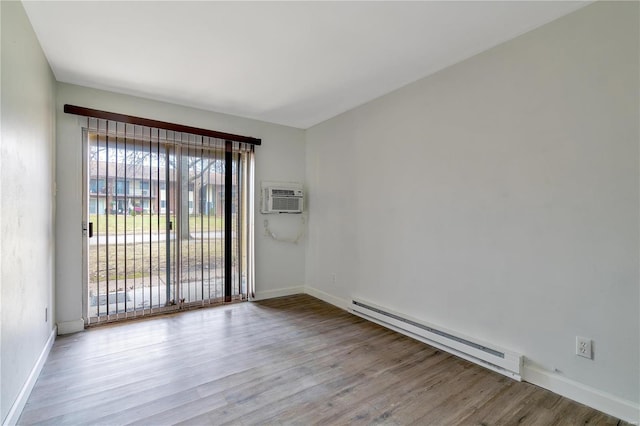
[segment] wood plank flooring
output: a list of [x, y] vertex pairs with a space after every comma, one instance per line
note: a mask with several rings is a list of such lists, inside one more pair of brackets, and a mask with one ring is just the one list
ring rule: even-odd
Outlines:
[[345, 312], [308, 295], [298, 295], [259, 302], [242, 303], [99, 327], [57, 339], [20, 419], [19, 424], [83, 425], [248, 424], [316, 424], [525, 425], [625, 424], [616, 419], [532, 385], [517, 382]]

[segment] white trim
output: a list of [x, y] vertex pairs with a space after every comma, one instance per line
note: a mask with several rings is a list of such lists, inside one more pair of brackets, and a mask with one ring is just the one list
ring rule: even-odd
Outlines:
[[340, 299], [325, 292], [305, 285], [304, 290], [305, 293], [331, 304], [344, 310], [348, 310], [349, 304], [347, 300]]
[[54, 326], [44, 347], [38, 359], [32, 369], [26, 381], [22, 387], [18, 395], [4, 421], [2, 426], [11, 426], [16, 425], [26, 404], [32, 390], [40, 374], [51, 349], [55, 341], [57, 333], [57, 328]]
[[[640, 404], [626, 400], [561, 376], [533, 365], [525, 359], [522, 368], [522, 380], [536, 385], [555, 393], [635, 425], [640, 425]], [[305, 285], [304, 289], [306, 293], [347, 311], [350, 304], [348, 301], [335, 297], [325, 292]], [[383, 325], [388, 327], [388, 323]], [[401, 333], [401, 330], [395, 330]]]
[[640, 404], [620, 398], [614, 395], [599, 390], [535, 366], [525, 361], [523, 371], [523, 380], [536, 385], [590, 407], [616, 417], [625, 421], [636, 425], [640, 424]]
[[256, 295], [250, 299], [253, 301], [255, 301], [280, 297], [287, 296], [304, 293], [304, 289], [303, 285], [298, 287], [293, 287], [277, 289], [273, 290], [261, 291], [256, 291]]
[[58, 332], [59, 335], [69, 334], [79, 332], [84, 330], [85, 323], [83, 318], [64, 322], [57, 322]]

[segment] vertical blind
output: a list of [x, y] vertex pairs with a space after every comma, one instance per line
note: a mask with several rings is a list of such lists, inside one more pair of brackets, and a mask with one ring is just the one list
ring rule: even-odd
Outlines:
[[238, 141], [144, 125], [93, 117], [87, 117], [85, 129], [88, 147], [86, 172], [87, 220], [89, 225], [88, 262], [87, 317], [90, 323], [106, 321], [187, 307], [245, 299], [254, 294], [254, 187], [254, 143]]

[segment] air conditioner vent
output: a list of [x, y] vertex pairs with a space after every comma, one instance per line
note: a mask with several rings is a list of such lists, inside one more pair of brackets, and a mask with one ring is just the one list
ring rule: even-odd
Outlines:
[[272, 191], [272, 196], [277, 197], [275, 196], [294, 197], [296, 192], [292, 189], [275, 189], [275, 187]]
[[263, 183], [262, 194], [261, 212], [266, 214], [271, 213], [302, 213], [304, 208], [304, 192], [301, 184], [286, 183], [280, 184], [276, 183], [272, 183], [266, 186]]
[[273, 197], [272, 207], [274, 210], [285, 211], [297, 211], [301, 210], [300, 203], [301, 205], [301, 199], [297, 198], [287, 198]]

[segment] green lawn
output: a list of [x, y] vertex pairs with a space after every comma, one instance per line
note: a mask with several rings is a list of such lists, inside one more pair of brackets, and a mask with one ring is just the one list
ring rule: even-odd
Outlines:
[[[163, 275], [167, 265], [166, 250], [166, 241], [147, 243], [110, 245], [108, 249], [104, 246], [91, 245], [89, 249], [89, 279], [90, 283], [138, 278], [154, 275]], [[223, 239], [200, 240], [193, 239], [181, 241], [182, 259], [182, 271], [185, 276], [194, 276], [204, 269], [208, 270], [213, 268], [222, 269], [224, 260], [223, 253]], [[171, 251], [176, 251], [175, 242], [171, 241]], [[234, 255], [232, 263], [236, 263]]]
[[[152, 276], [163, 276], [167, 268], [166, 247], [166, 240], [141, 243], [116, 243], [89, 245], [89, 276], [90, 290], [97, 292], [98, 283], [105, 285], [107, 280], [119, 290], [124, 289], [125, 282]], [[191, 215], [189, 219], [190, 237], [179, 241], [171, 240], [170, 245], [172, 256], [170, 263], [175, 263], [176, 243], [180, 244], [182, 254], [181, 267], [183, 276], [191, 280], [199, 279], [200, 274], [216, 274], [223, 269], [224, 238], [222, 234], [213, 235], [205, 234], [201, 239], [198, 235], [199, 231], [224, 231], [224, 220], [221, 216]], [[166, 215], [158, 215], [140, 214], [135, 216], [127, 215], [93, 215], [88, 219], [94, 223], [94, 236], [113, 235], [147, 234], [148, 232], [161, 234], [165, 232], [167, 219]], [[237, 240], [233, 239], [233, 255], [232, 264], [236, 267]], [[171, 215], [169, 220], [175, 221], [175, 216]], [[235, 214], [232, 219], [237, 220]]]
[[[139, 233], [142, 232], [147, 233], [151, 229], [151, 233], [165, 233], [167, 216], [154, 214], [137, 214], [136, 216], [121, 214], [114, 214], [104, 215], [90, 214], [89, 221], [93, 223], [94, 231], [94, 235], [99, 235], [104, 236], [108, 230], [109, 235], [119, 235]], [[191, 232], [197, 232], [201, 230], [205, 232], [224, 229], [224, 221], [222, 216], [192, 215], [189, 218], [189, 228]], [[175, 216], [171, 215], [168, 219], [174, 223], [175, 230]]]

